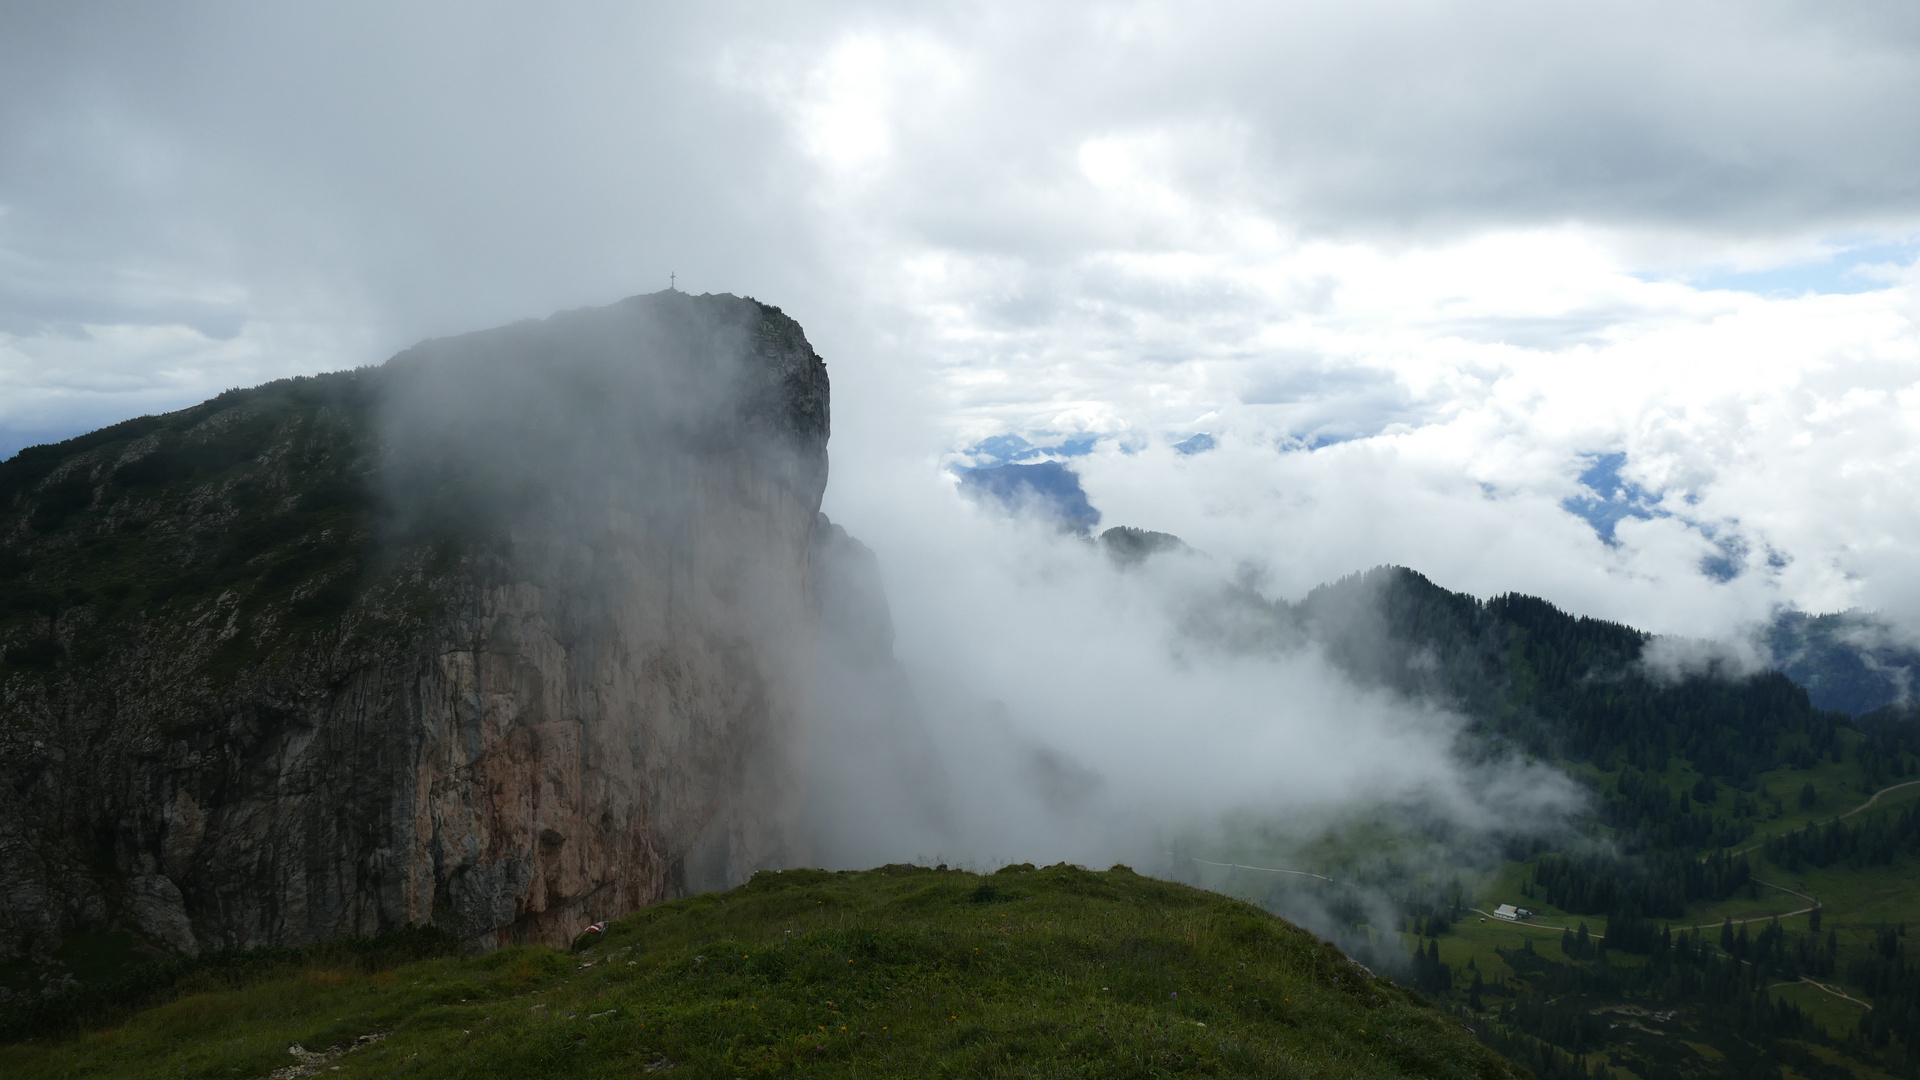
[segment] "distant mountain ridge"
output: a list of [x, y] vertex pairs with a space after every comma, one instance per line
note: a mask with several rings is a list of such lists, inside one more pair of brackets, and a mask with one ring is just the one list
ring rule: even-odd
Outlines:
[[992, 499], [1013, 513], [1030, 513], [1041, 519], [1053, 522], [1063, 531], [1087, 535], [1101, 520], [1101, 513], [1092, 507], [1074, 471], [1057, 460], [1029, 463], [1012, 463], [961, 469], [960, 474], [961, 490], [977, 498]]
[[[1887, 621], [1862, 610], [1814, 616], [1791, 609], [1780, 613], [1759, 634], [1771, 668], [1806, 690], [1812, 707], [1860, 717], [1886, 707], [1911, 702], [1920, 686], [1920, 650]], [[1449, 594], [1448, 601], [1414, 601], [1401, 594], [1438, 587], [1411, 570], [1383, 567], [1315, 589], [1303, 603], [1303, 610], [1329, 598], [1345, 595], [1369, 580], [1377, 587], [1381, 574], [1412, 574], [1388, 591], [1401, 598], [1389, 601], [1404, 618], [1423, 620], [1434, 617], [1424, 610], [1432, 604], [1462, 612], [1480, 602], [1464, 594]], [[1117, 525], [1101, 533], [1103, 543], [1130, 565], [1159, 552], [1190, 549], [1177, 536]], [[1541, 599], [1512, 595], [1485, 602], [1502, 611], [1517, 603], [1549, 604]], [[1616, 664], [1639, 657], [1638, 647], [1628, 647], [1623, 637], [1614, 649]], [[1373, 671], [1368, 674], [1393, 681], [1402, 678], [1397, 673]], [[1578, 625], [1600, 623], [1583, 617], [1566, 616]], [[1457, 626], [1461, 633], [1482, 634], [1464, 622]], [[1643, 646], [1653, 635], [1632, 630]], [[1151, 547], [1142, 546], [1150, 536]]]
[[1816, 705], [1860, 716], [1885, 706], [1912, 701], [1920, 678], [1920, 649], [1902, 638], [1890, 624], [1870, 613], [1857, 610], [1816, 616], [1788, 610], [1777, 616], [1763, 635], [1774, 666], [1805, 687]]

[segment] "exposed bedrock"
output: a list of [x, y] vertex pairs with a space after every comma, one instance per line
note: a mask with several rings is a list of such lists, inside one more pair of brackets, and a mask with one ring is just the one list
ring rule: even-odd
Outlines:
[[378, 368], [264, 387], [31, 453], [0, 467], [0, 531], [15, 601], [0, 630], [0, 952], [47, 954], [76, 929], [128, 929], [161, 950], [293, 944], [417, 923], [440, 925], [480, 948], [518, 941], [565, 942], [589, 923], [671, 896], [735, 884], [755, 869], [806, 860], [810, 841], [793, 830], [809, 806], [794, 746], [828, 671], [840, 706], [880, 729], [887, 709], [909, 710], [871, 557], [818, 513], [827, 474], [828, 384], [825, 366], [791, 318], [749, 299], [665, 293], [420, 345]]

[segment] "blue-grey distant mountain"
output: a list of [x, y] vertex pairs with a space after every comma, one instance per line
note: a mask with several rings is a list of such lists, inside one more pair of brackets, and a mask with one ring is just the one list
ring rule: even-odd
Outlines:
[[1779, 615], [1766, 632], [1773, 665], [1806, 688], [1814, 705], [1858, 715], [1912, 699], [1916, 675], [1920, 675], [1920, 650], [1898, 639], [1892, 626], [1869, 613], [1854, 611], [1816, 616], [1790, 610]]
[[1018, 463], [1030, 463], [1046, 458], [1070, 458], [1084, 456], [1092, 452], [1099, 440], [1098, 435], [1081, 435], [1061, 437], [1054, 433], [1035, 433], [1052, 440], [1038, 445], [1019, 435], [1003, 434], [984, 439], [962, 452], [977, 467], [988, 467]]
[[1101, 515], [1089, 502], [1076, 473], [1058, 461], [1046, 461], [1029, 464], [1009, 464], [963, 470], [960, 475], [963, 490], [976, 497], [991, 498], [1013, 512], [1034, 513], [1056, 521], [1064, 531], [1086, 534], [1100, 523]]

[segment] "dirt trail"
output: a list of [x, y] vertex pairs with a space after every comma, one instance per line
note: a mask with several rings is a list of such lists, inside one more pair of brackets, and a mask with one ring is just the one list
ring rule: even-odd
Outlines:
[[[1835, 816], [1831, 821], [1843, 820], [1869, 809], [1883, 796], [1891, 792], [1911, 787], [1920, 786], [1920, 779], [1888, 786], [1875, 792], [1863, 803]], [[1764, 847], [1765, 838], [1747, 846], [1729, 852], [1730, 857], [1746, 854]]]
[[[1807, 914], [1824, 906], [1815, 897], [1799, 891], [1755, 878], [1753, 883], [1782, 891], [1809, 901], [1810, 906], [1793, 911], [1755, 916], [1731, 921], [1732, 925], [1742, 925], [1757, 922], [1788, 918], [1796, 915]], [[1709, 923], [1683, 927], [1676, 927], [1672, 929], [1688, 929], [1692, 930], [1711, 929], [1724, 925], [1724, 923]]]
[[1873, 1006], [1869, 1003], [1852, 997], [1841, 990], [1831, 985], [1819, 982], [1803, 975], [1799, 980], [1770, 984], [1769, 989], [1805, 984], [1810, 985], [1822, 991], [1861, 1006], [1872, 1012]]
[[1309, 877], [1335, 884], [1335, 879], [1322, 875], [1305, 871], [1253, 866], [1243, 864], [1214, 862], [1190, 856], [1172, 856], [1191, 862], [1203, 865], [1259, 872]]
[[1840, 820], [1861, 812], [1869, 808], [1878, 801], [1881, 796], [1893, 791], [1920, 785], [1920, 779], [1889, 786], [1876, 792], [1863, 804], [1838, 816], [1835, 820]]

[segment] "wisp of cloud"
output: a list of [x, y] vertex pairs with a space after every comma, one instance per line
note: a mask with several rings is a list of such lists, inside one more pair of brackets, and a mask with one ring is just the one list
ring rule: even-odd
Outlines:
[[[882, 742], [872, 731], [815, 730], [820, 754], [832, 763], [812, 776], [813, 798], [833, 808], [819, 817], [816, 854], [829, 865], [852, 866], [891, 861], [944, 861], [985, 868], [1013, 862], [1127, 863], [1149, 873], [1182, 874], [1186, 865], [1176, 852], [1253, 848], [1279, 859], [1349, 825], [1392, 820], [1411, 832], [1445, 837], [1443, 860], [1472, 863], [1504, 838], [1558, 830], [1583, 803], [1573, 784], [1557, 770], [1511, 757], [1477, 757], [1461, 739], [1463, 719], [1443, 706], [1360, 683], [1328, 659], [1319, 643], [1276, 622], [1265, 599], [1204, 553], [1174, 551], [1132, 565], [1112, 558], [1099, 543], [1060, 532], [1050, 521], [1004, 514], [960, 497], [948, 482], [903, 476], [887, 513], [862, 516], [884, 572], [896, 632], [895, 651], [910, 680], [915, 711], [891, 718], [913, 734]], [[911, 808], [891, 801], [902, 775], [924, 777]]]

